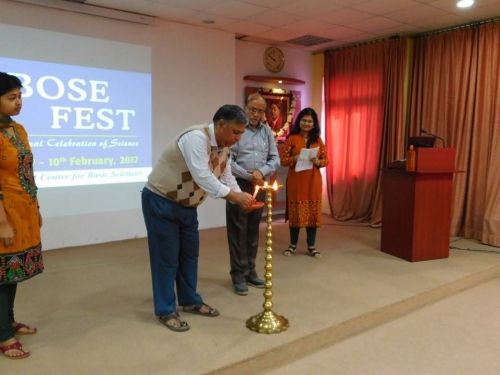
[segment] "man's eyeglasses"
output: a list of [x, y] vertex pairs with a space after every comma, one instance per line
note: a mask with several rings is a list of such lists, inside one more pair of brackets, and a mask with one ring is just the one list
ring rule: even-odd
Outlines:
[[251, 107], [247, 107], [248, 111], [252, 113], [253, 114], [264, 114], [265, 112], [265, 110], [261, 109], [259, 109]]

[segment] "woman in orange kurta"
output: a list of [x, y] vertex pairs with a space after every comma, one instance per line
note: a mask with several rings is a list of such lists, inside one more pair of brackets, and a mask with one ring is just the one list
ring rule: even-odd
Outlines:
[[39, 214], [37, 196], [37, 190], [34, 180], [32, 164], [33, 158], [26, 132], [22, 126], [14, 122], [10, 117], [19, 114], [22, 106], [21, 93], [21, 82], [17, 77], [4, 73], [0, 73], [0, 350], [7, 358], [18, 359], [29, 356], [29, 352], [25, 351], [14, 335], [31, 334], [36, 333], [36, 328], [14, 321], [14, 305], [17, 283], [32, 277], [42, 272], [43, 268], [40, 234], [41, 218]]
[[[325, 147], [320, 137], [320, 128], [317, 113], [311, 108], [305, 108], [298, 114], [293, 127], [280, 153], [281, 165], [289, 167], [286, 185], [287, 206], [286, 211], [286, 218], [289, 222], [290, 230], [290, 244], [283, 254], [289, 256], [295, 254], [299, 236], [300, 228], [306, 228], [308, 251], [310, 256], [317, 257], [321, 256], [320, 252], [316, 250], [315, 245], [317, 227], [321, 226], [321, 214], [322, 178], [319, 168], [324, 167], [328, 164]], [[303, 148], [313, 149], [318, 148], [317, 156], [311, 158], [312, 168], [296, 172], [296, 165]]]

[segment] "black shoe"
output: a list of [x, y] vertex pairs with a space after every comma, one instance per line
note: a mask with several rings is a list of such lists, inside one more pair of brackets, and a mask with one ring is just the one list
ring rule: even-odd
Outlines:
[[250, 286], [257, 288], [264, 288], [265, 282], [265, 281], [257, 277], [248, 277], [247, 280], [247, 284]]
[[234, 283], [233, 286], [234, 292], [239, 295], [244, 296], [248, 294], [248, 288], [246, 284], [244, 283]]

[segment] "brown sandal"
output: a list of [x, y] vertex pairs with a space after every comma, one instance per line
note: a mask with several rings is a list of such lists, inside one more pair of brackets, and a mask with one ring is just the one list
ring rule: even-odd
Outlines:
[[25, 324], [17, 322], [13, 322], [12, 327], [15, 335], [32, 335], [37, 333], [37, 328], [35, 327], [31, 327]]
[[[189, 324], [185, 321], [181, 319], [179, 315], [175, 312], [165, 316], [160, 316], [158, 317], [159, 321], [169, 329], [175, 332], [183, 332], [189, 330], [190, 328]], [[176, 323], [171, 323], [174, 322]]]
[[[201, 304], [189, 306], [185, 306], [183, 307], [183, 311], [189, 313], [196, 314], [209, 317], [215, 317], [220, 315], [219, 311], [217, 309], [213, 308], [208, 305], [204, 303]], [[204, 312], [203, 312], [201, 308], [205, 307], [209, 310]]]
[[[16, 340], [15, 342], [9, 345], [0, 345], [0, 350], [7, 358], [12, 359], [21, 359], [26, 358], [30, 356], [30, 352], [24, 351], [22, 345], [19, 341]], [[7, 352], [12, 350], [16, 350], [22, 353], [18, 355], [10, 355], [5, 352]]]

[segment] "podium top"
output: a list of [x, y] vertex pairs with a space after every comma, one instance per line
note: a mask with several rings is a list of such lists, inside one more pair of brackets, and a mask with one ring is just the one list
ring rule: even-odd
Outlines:
[[413, 137], [409, 137], [408, 144], [408, 146], [412, 145], [416, 148], [418, 148], [425, 147], [430, 148], [434, 147], [436, 139], [435, 137], [427, 136], [411, 136]]

